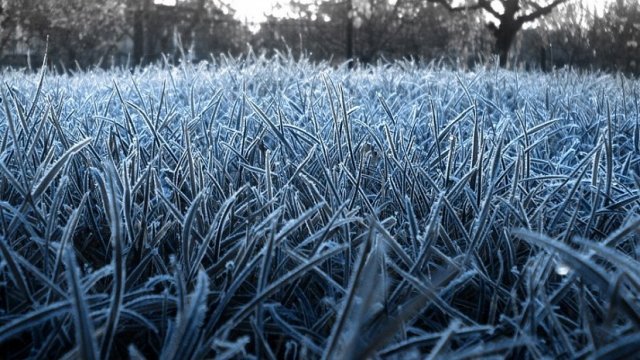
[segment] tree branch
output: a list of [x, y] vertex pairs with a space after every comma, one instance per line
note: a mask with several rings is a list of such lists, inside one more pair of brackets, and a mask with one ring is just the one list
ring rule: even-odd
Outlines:
[[449, 11], [452, 12], [456, 12], [468, 10], [477, 10], [483, 8], [482, 4], [488, 2], [485, 0], [478, 0], [478, 2], [474, 4], [470, 5], [465, 5], [453, 7], [450, 2], [451, 1], [445, 0], [427, 0], [427, 2], [432, 3], [439, 4]]
[[537, 9], [532, 13], [520, 16], [515, 20], [521, 24], [533, 21], [537, 19], [550, 13], [555, 7], [568, 1], [569, 0], [554, 0], [553, 2], [545, 6], [536, 6]]
[[450, 12], [458, 12], [470, 10], [479, 10], [481, 9], [486, 11], [497, 18], [500, 18], [502, 14], [501, 14], [491, 7], [490, 0], [479, 0], [474, 4], [468, 5], [452, 6], [449, 0], [427, 0], [427, 2], [432, 3], [439, 4]]
[[482, 8], [483, 9], [488, 12], [495, 17], [499, 19], [500, 19], [503, 14], [501, 14], [494, 9], [491, 5], [491, 2], [487, 0], [477, 0], [479, 1], [478, 3]]

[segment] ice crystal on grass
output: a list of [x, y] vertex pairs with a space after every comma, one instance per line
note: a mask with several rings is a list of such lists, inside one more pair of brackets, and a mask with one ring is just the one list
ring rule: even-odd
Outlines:
[[351, 70], [280, 56], [270, 59], [252, 56], [244, 59], [220, 58], [207, 64], [88, 71], [70, 76], [4, 71], [0, 124], [0, 347], [6, 358], [78, 356], [108, 358], [283, 358], [401, 358], [416, 357], [471, 358], [614, 357], [635, 354], [640, 326], [640, 281], [637, 234], [640, 225], [638, 81], [605, 74], [580, 74], [565, 70], [547, 74], [484, 68], [465, 73], [435, 66], [401, 62]]

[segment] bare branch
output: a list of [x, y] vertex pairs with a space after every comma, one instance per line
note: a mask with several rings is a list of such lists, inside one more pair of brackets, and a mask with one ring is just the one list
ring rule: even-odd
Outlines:
[[499, 19], [501, 18], [502, 14], [501, 14], [494, 9], [491, 5], [490, 1], [486, 0], [477, 0], [479, 1], [478, 3], [484, 10], [488, 12], [495, 17]]
[[491, 5], [489, 0], [477, 0], [477, 2], [473, 4], [469, 5], [452, 6], [450, 0], [427, 0], [427, 2], [432, 3], [439, 4], [450, 12], [458, 12], [470, 10], [479, 10], [481, 9], [486, 11], [499, 19], [502, 15], [494, 9]]
[[488, 2], [485, 0], [480, 0], [476, 3], [471, 5], [464, 5], [453, 7], [449, 0], [427, 0], [427, 2], [432, 3], [439, 4], [449, 11], [452, 12], [456, 12], [468, 10], [476, 10], [484, 8], [482, 4]]
[[521, 24], [533, 21], [537, 19], [550, 13], [553, 9], [559, 5], [567, 2], [569, 0], [555, 0], [549, 4], [545, 6], [535, 6], [536, 10], [529, 14], [520, 16], [515, 20]]

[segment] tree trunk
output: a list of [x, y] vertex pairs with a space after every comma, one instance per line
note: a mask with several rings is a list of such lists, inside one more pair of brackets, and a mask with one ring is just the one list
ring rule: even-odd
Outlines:
[[508, 62], [508, 58], [509, 52], [516, 34], [518, 31], [520, 26], [516, 23], [502, 21], [494, 33], [496, 39], [495, 48], [496, 52], [499, 57], [499, 62], [501, 67], [506, 67]]
[[135, 66], [141, 63], [141, 61], [144, 56], [144, 30], [143, 17], [142, 10], [135, 8], [133, 16], [133, 55], [132, 53], [133, 61], [133, 65]]
[[148, 25], [152, 2], [149, 0], [142, 0], [142, 5], [135, 5], [133, 16], [133, 65], [143, 65], [149, 54], [149, 42]]
[[354, 30], [353, 19], [353, 13], [352, 15], [353, 9], [352, 0], [347, 0], [347, 5], [346, 18], [347, 22], [346, 33], [346, 57], [349, 65], [349, 69], [353, 67], [353, 59], [354, 55], [353, 48], [353, 34]]

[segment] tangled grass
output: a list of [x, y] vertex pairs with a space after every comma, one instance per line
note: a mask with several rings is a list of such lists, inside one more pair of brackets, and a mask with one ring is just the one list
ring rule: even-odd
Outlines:
[[220, 59], [210, 64], [150, 67], [136, 70], [85, 71], [72, 76], [14, 71], [3, 73], [0, 135], [0, 349], [6, 358], [45, 357], [186, 359], [191, 358], [453, 358], [626, 358], [640, 351], [639, 185], [640, 135], [637, 81], [609, 75], [559, 71], [549, 74], [513, 72], [488, 68], [466, 73], [406, 62], [354, 70], [281, 57], [273, 58]]

